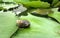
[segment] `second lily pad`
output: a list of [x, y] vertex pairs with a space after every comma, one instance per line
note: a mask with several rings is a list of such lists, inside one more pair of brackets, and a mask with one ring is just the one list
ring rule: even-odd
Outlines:
[[0, 38], [10, 38], [11, 35], [16, 31], [18, 27], [16, 25], [16, 19], [17, 19], [14, 13], [10, 12], [0, 12]]
[[60, 28], [60, 24], [57, 23], [49, 19], [40, 17], [37, 17], [30, 14], [27, 15], [29, 16], [22, 16], [21, 15], [20, 20], [28, 20], [30, 23], [30, 28], [25, 29], [21, 29], [21, 28], [11, 37], [13, 38], [60, 38], [60, 30], [59, 32]]

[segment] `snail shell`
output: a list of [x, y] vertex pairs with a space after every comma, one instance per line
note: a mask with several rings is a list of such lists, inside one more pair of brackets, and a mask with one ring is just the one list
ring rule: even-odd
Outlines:
[[17, 20], [17, 24], [19, 28], [26, 28], [30, 27], [30, 22], [26, 20]]

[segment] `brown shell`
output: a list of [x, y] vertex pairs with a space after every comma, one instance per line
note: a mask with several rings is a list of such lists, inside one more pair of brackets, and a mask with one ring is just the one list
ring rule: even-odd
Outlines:
[[17, 24], [19, 28], [26, 28], [30, 27], [30, 22], [26, 20], [17, 20]]

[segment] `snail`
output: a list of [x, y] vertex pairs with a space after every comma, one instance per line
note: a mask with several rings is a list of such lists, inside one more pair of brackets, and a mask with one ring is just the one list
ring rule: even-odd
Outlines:
[[19, 28], [29, 28], [30, 26], [30, 22], [26, 20], [17, 20], [17, 24]]

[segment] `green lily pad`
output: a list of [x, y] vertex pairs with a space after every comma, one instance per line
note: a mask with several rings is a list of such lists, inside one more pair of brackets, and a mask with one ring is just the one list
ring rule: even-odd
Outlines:
[[60, 17], [60, 12], [55, 13], [57, 12], [53, 13], [54, 14], [49, 14], [49, 16], [54, 18], [58, 21], [60, 22], [60, 18], [59, 15]]
[[0, 9], [4, 9], [9, 10], [7, 9], [13, 8], [19, 6], [16, 4], [10, 4], [0, 3]]
[[58, 8], [53, 8], [52, 10], [55, 12], [47, 15], [54, 18], [56, 19], [56, 20], [60, 22], [60, 12], [58, 12]]
[[31, 0], [14, 0], [14, 2], [29, 2]]
[[2, 0], [0, 0], [1, 3]]
[[50, 4], [48, 2], [36, 1], [24, 0], [17, 0], [19, 1], [15, 0], [14, 0], [15, 2], [20, 4], [20, 3], [27, 7], [39, 8], [49, 8], [50, 6]]
[[54, 8], [54, 5], [58, 3], [60, 1], [58, 0], [53, 0], [52, 5]]
[[13, 0], [1, 0], [4, 2], [13, 2]]
[[0, 12], [0, 38], [10, 38], [11, 35], [16, 31], [18, 27], [16, 25], [16, 19], [17, 19], [14, 13], [10, 12]]
[[30, 28], [25, 29], [21, 29], [21, 28], [11, 37], [13, 38], [60, 38], [60, 30], [59, 32], [60, 28], [60, 24], [57, 23], [49, 19], [40, 17], [37, 17], [30, 14], [27, 15], [29, 16], [22, 16], [21, 15], [20, 20], [28, 20], [30, 23]]
[[58, 3], [53, 6], [55, 7], [60, 7], [60, 0]]

